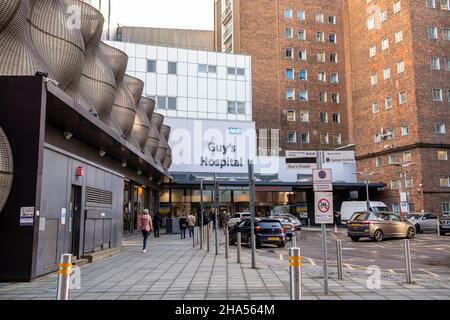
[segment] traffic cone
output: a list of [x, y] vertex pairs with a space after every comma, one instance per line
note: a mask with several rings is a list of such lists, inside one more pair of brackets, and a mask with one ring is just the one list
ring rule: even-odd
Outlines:
[[334, 229], [333, 233], [335, 234], [339, 233], [338, 232], [337, 224], [334, 224]]

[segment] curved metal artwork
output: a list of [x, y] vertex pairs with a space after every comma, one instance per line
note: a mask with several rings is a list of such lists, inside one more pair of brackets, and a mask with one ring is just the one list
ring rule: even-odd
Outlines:
[[30, 0], [31, 7], [28, 20], [29, 24], [30, 36], [32, 44], [36, 51], [41, 61], [43, 61], [46, 67], [52, 74], [54, 78], [62, 89], [65, 90], [78, 74], [80, 69], [83, 64], [85, 56], [85, 48], [82, 36], [80, 30], [71, 26], [68, 22], [67, 7], [62, 0]]
[[154, 112], [151, 121], [154, 123], [158, 130], [159, 132], [161, 129], [161, 127], [164, 121], [164, 116], [161, 114]]
[[165, 138], [164, 138], [163, 134], [160, 134], [160, 139], [157, 151], [156, 150], [156, 154], [154, 158], [155, 162], [160, 165], [163, 166], [164, 161], [166, 157], [169, 146], [168, 145]]
[[141, 97], [140, 104], [141, 109], [145, 112], [150, 122], [153, 115], [155, 108], [155, 101], [152, 99], [145, 97]]
[[9, 196], [12, 184], [13, 176], [13, 159], [11, 147], [4, 131], [0, 128], [0, 214], [3, 209], [6, 202]]
[[31, 43], [30, 34], [27, 20], [30, 10], [30, 4], [29, 0], [1, 0], [0, 6], [0, 75], [17, 75], [30, 76], [35, 75], [37, 71], [48, 72], [48, 71], [38, 56]]
[[167, 143], [167, 149], [165, 158], [161, 161], [161, 163], [165, 169], [168, 169], [170, 166], [172, 162], [172, 151], [168, 143], [170, 135], [171, 129], [171, 127], [167, 125], [163, 124], [160, 131], [161, 133], [164, 137]]
[[125, 74], [123, 82], [125, 87], [129, 92], [133, 98], [135, 108], [136, 112], [133, 125], [131, 130], [126, 138], [130, 142], [137, 146], [140, 150], [144, 149], [147, 139], [150, 124], [146, 114], [140, 110], [140, 102], [142, 95], [144, 87], [144, 83], [139, 79]]

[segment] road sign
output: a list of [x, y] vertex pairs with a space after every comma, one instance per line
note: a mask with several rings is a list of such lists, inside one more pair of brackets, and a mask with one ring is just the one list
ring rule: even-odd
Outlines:
[[333, 192], [315, 192], [315, 222], [321, 224], [333, 224]]
[[314, 191], [319, 192], [329, 191], [333, 191], [332, 180], [332, 170], [330, 169], [314, 169], [313, 172], [313, 177]]

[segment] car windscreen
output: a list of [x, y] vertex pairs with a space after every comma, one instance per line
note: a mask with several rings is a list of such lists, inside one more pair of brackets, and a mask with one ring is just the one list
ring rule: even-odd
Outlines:
[[252, 215], [249, 213], [244, 213], [246, 214], [242, 214], [242, 217], [249, 217]]
[[235, 214], [231, 217], [234, 218], [240, 218], [240, 214]]
[[413, 219], [411, 218], [418, 219], [420, 216], [420, 214], [409, 214], [405, 217], [408, 219]]
[[387, 212], [385, 211], [390, 211], [389, 208], [388, 208], [384, 206], [375, 206], [371, 208], [373, 209], [372, 210], [376, 212], [382, 211]]
[[372, 213], [360, 212], [358, 213], [356, 213], [352, 216], [351, 221], [364, 221], [368, 219], [368, 218], [371, 214]]
[[262, 221], [258, 223], [258, 226], [262, 228], [268, 228], [266, 229], [276, 228], [280, 228], [281, 226], [280, 222], [278, 221]]

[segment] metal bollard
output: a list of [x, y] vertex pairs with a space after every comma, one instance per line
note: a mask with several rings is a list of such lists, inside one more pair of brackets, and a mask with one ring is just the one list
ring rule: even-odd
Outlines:
[[208, 223], [207, 228], [207, 238], [206, 236], [207, 244], [207, 252], [210, 252], [210, 223]]
[[196, 234], [195, 232], [196, 236], [196, 245], [199, 245], [200, 241], [199, 238], [200, 240], [200, 228], [198, 225], [196, 228], [195, 226]]
[[229, 257], [229, 237], [228, 226], [226, 225], [224, 226], [225, 240], [225, 258], [228, 259]]
[[289, 249], [290, 257], [289, 256], [290, 265], [290, 290], [291, 300], [301, 300], [301, 272], [300, 268], [302, 264], [301, 262], [300, 249], [301, 248], [293, 247]]
[[338, 239], [336, 240], [337, 252], [337, 263], [338, 279], [341, 280], [343, 279], [343, 268], [342, 249], [342, 240]]
[[70, 279], [70, 275], [72, 272], [72, 254], [62, 254], [60, 260], [58, 274], [57, 300], [69, 300]]
[[237, 259], [237, 263], [241, 263], [241, 233], [239, 232], [237, 232]]
[[297, 236], [296, 238], [296, 233], [294, 233], [296, 232], [292, 233], [291, 240], [291, 247], [297, 247], [297, 240], [296, 242]]
[[411, 261], [410, 246], [409, 239], [405, 239], [404, 242], [405, 263], [406, 271], [406, 280], [408, 284], [412, 284], [412, 270]]
[[195, 238], [196, 232], [196, 227], [193, 227], [192, 230], [192, 234], [193, 232], [192, 236], [193, 244], [193, 248], [195, 248], [196, 242]]
[[436, 222], [437, 228], [437, 236], [440, 237], [440, 228], [439, 217]]

